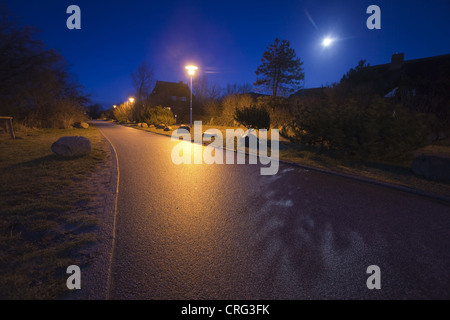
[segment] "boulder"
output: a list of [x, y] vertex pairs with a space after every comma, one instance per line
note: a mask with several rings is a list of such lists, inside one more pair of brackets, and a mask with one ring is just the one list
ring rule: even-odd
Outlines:
[[86, 129], [89, 128], [89, 124], [85, 122], [76, 122], [72, 125], [76, 128], [82, 128]]
[[148, 128], [148, 124], [147, 123], [143, 123], [142, 122], [141, 127], [146, 128]]
[[189, 132], [190, 132], [190, 127], [186, 125], [183, 125], [183, 124], [179, 126], [178, 130], [184, 129], [185, 130]]
[[164, 131], [171, 131], [172, 129], [172, 127], [168, 126], [164, 128]]
[[89, 154], [91, 151], [91, 143], [89, 139], [81, 136], [66, 136], [62, 137], [52, 144], [51, 149], [54, 153], [60, 156], [67, 157], [83, 156]]
[[160, 124], [156, 126], [156, 129], [164, 129], [166, 127], [165, 124]]
[[138, 127], [142, 127], [142, 123], [138, 123], [137, 125]]
[[412, 166], [412, 170], [415, 175], [421, 176], [431, 180], [443, 181], [448, 180], [450, 181], [450, 157], [447, 157], [435, 155], [421, 155], [414, 158]]
[[147, 127], [151, 128], [155, 128], [155, 125], [152, 124]]

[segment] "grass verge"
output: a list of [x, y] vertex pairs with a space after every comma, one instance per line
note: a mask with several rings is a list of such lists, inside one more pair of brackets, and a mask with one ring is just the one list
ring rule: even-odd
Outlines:
[[[89, 263], [90, 257], [86, 249], [96, 241], [95, 228], [97, 220], [93, 210], [73, 210], [78, 207], [88, 208], [92, 195], [86, 186], [88, 179], [100, 164], [106, 161], [108, 149], [105, 141], [97, 129], [92, 126], [87, 129], [60, 130], [56, 129], [37, 130], [17, 133], [18, 139], [12, 141], [7, 134], [0, 135], [0, 224], [0, 299], [57, 299], [66, 289], [67, 267], [72, 264], [81, 266]], [[63, 159], [53, 154], [50, 148], [52, 143], [61, 137], [76, 135], [84, 136], [90, 139], [92, 146], [91, 154], [84, 157]]]

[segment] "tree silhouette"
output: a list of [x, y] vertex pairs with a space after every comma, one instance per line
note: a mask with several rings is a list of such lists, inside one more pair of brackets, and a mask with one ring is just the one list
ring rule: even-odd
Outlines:
[[62, 56], [54, 50], [48, 49], [43, 42], [35, 38], [37, 31], [33, 28], [21, 26], [12, 16], [4, 6], [0, 5], [0, 114], [12, 116], [20, 123], [34, 127], [58, 127], [68, 128], [73, 122], [84, 120], [85, 107], [88, 101], [88, 96], [84, 94], [82, 86], [78, 84], [68, 72], [67, 64]]
[[149, 96], [154, 85], [154, 74], [153, 69], [148, 63], [144, 61], [139, 66], [137, 70], [131, 74], [133, 85], [136, 91], [136, 96], [137, 102], [144, 102]]
[[280, 92], [283, 96], [294, 92], [301, 88], [302, 82], [304, 80], [303, 63], [296, 55], [294, 49], [290, 47], [290, 41], [275, 39], [274, 43], [268, 46], [266, 51], [263, 54], [262, 63], [256, 70], [257, 79], [254, 85], [266, 90], [270, 90], [274, 99]]

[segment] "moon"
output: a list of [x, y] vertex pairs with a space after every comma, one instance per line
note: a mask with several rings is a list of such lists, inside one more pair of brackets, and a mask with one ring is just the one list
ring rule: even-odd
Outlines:
[[322, 44], [325, 47], [327, 47], [331, 45], [333, 41], [334, 40], [328, 37], [327, 37], [323, 39]]

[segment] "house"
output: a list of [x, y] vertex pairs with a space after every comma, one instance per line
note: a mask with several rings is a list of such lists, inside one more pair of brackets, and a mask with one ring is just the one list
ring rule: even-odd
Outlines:
[[408, 88], [411, 95], [422, 94], [430, 94], [444, 84], [448, 85], [449, 78], [448, 73], [450, 70], [450, 54], [423, 58], [411, 60], [404, 60], [404, 53], [397, 53], [392, 55], [390, 63], [372, 66], [368, 67], [366, 72], [376, 77], [379, 82], [380, 94], [386, 97], [394, 97], [399, 87]]
[[[366, 98], [370, 100], [373, 94], [383, 97], [388, 101], [394, 115], [396, 114], [396, 108], [400, 105], [416, 113], [428, 114], [432, 120], [434, 129], [437, 137], [444, 137], [450, 135], [450, 54], [429, 57], [410, 60], [405, 60], [405, 53], [396, 53], [392, 55], [389, 63], [371, 66], [366, 65], [362, 60], [357, 67], [351, 69], [344, 75], [339, 84], [334, 87], [343, 89], [342, 93], [357, 96], [361, 99]], [[313, 88], [309, 89], [302, 89], [290, 97], [320, 97], [324, 91], [323, 88]]]
[[[450, 73], [450, 54], [424, 58], [411, 60], [404, 60], [404, 53], [396, 53], [391, 56], [391, 60], [389, 63], [359, 68], [352, 69], [342, 78], [341, 83], [347, 82], [353, 85], [370, 84], [376, 93], [387, 98], [395, 97], [399, 87], [408, 87], [411, 95], [421, 94], [427, 94], [438, 90], [441, 92], [448, 90], [442, 90], [443, 85], [449, 87]], [[316, 88], [300, 89], [290, 97], [315, 96], [320, 96], [324, 91], [324, 87]]]
[[187, 84], [183, 83], [182, 81], [178, 82], [157, 81], [155, 86], [150, 96], [150, 101], [151, 105], [156, 106], [162, 106], [168, 108], [170, 108], [176, 117], [177, 122], [188, 122], [190, 114], [190, 96], [191, 92]]
[[[433, 114], [442, 119], [448, 119], [450, 115], [449, 109], [450, 91], [450, 54], [423, 58], [411, 60], [405, 60], [405, 53], [396, 53], [391, 56], [391, 62], [372, 66], [366, 66], [361, 63], [355, 68], [350, 70], [341, 80], [340, 84], [353, 88], [364, 86], [370, 87], [371, 93], [377, 94], [390, 100], [393, 104], [401, 102], [403, 105], [412, 110], [423, 113]], [[301, 89], [290, 97], [319, 96], [324, 92], [322, 88], [311, 88], [309, 89]]]
[[448, 130], [450, 119], [450, 54], [423, 58], [411, 60], [404, 60], [404, 53], [393, 54], [390, 63], [373, 66], [369, 66], [365, 72], [369, 73], [377, 83], [379, 89], [378, 94], [392, 101], [392, 105], [399, 103], [413, 111], [433, 115], [437, 120], [434, 126], [439, 135], [443, 132]]

